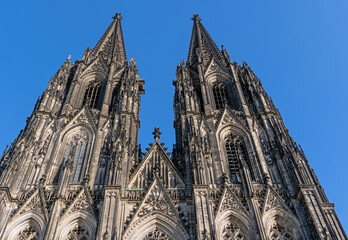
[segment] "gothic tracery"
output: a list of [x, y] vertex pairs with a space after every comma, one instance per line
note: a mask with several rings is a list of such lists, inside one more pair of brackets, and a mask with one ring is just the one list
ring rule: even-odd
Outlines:
[[215, 82], [212, 87], [213, 93], [216, 109], [220, 109], [224, 108], [225, 104], [228, 104], [228, 97], [226, 87], [224, 83], [222, 82]]
[[66, 238], [68, 240], [90, 240], [89, 234], [87, 230], [83, 227], [79, 225], [77, 225], [72, 229], [70, 230]]
[[236, 223], [235, 218], [228, 218], [222, 229], [221, 235], [221, 239], [226, 240], [245, 240], [249, 239], [246, 234], [244, 229]]
[[97, 106], [101, 89], [101, 84], [98, 80], [97, 82], [93, 82], [89, 84], [86, 90], [85, 95], [83, 101], [83, 105], [86, 104], [90, 106], [92, 108], [97, 108]]
[[279, 240], [320, 239], [348, 239], [340, 223], [333, 206], [328, 200], [302, 150], [290, 136], [276, 107], [263, 88], [261, 82], [246, 63], [240, 65], [231, 61], [226, 50], [218, 48], [196, 14], [191, 18], [194, 22], [188, 60], [182, 60], [177, 68], [175, 81], [174, 112], [175, 144], [171, 153], [161, 140], [158, 126], [154, 132], [154, 140], [144, 152], [138, 141], [140, 118], [141, 95], [145, 93], [143, 79], [139, 77], [137, 64], [133, 57], [127, 62], [121, 24], [122, 14], [116, 13], [112, 22], [95, 47], [86, 49], [81, 61], [70, 62], [70, 56], [50, 81], [48, 87], [39, 99], [24, 129], [0, 158], [0, 239], [21, 240], [61, 239], [76, 240], [112, 239], [133, 240], [191, 240], [196, 239], [240, 240], [263, 239]]
[[20, 232], [15, 240], [39, 240], [39, 237], [37, 231], [33, 226], [30, 225], [26, 227], [21, 231]]
[[171, 240], [167, 233], [166, 233], [162, 230], [161, 229], [156, 227], [157, 228], [155, 228], [146, 235], [143, 239], [144, 240]]

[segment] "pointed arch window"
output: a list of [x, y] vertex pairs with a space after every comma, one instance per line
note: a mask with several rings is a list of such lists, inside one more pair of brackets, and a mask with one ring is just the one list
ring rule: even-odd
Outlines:
[[16, 240], [37, 240], [39, 239], [39, 235], [35, 227], [31, 225], [29, 225], [23, 229], [18, 235], [15, 239]]
[[235, 136], [231, 133], [225, 140], [225, 147], [230, 173], [231, 181], [234, 182], [241, 182], [240, 170], [241, 168], [241, 161], [243, 160], [247, 160], [246, 151], [245, 145], [244, 144], [240, 137]]
[[92, 108], [97, 108], [98, 104], [98, 100], [100, 95], [101, 89], [101, 83], [99, 82], [91, 82], [93, 83], [89, 84], [87, 88], [84, 96], [83, 105], [87, 104], [88, 105]]
[[118, 86], [116, 86], [113, 91], [112, 96], [111, 102], [109, 108], [109, 112], [114, 112], [116, 110], [116, 106], [118, 102], [117, 103], [118, 99], [120, 90], [120, 87]]
[[228, 102], [227, 92], [226, 85], [222, 82], [215, 82], [212, 87], [214, 100], [216, 108], [217, 110], [224, 108], [225, 104], [229, 103]]
[[76, 183], [80, 183], [83, 179], [84, 171], [85, 167], [84, 165], [86, 152], [88, 141], [87, 136], [85, 135], [77, 134], [73, 136], [73, 137], [69, 144], [68, 143], [67, 150], [65, 156], [66, 162], [71, 162], [71, 171], [70, 175], [69, 182], [74, 184]]
[[226, 240], [246, 240], [250, 238], [248, 233], [247, 232], [247, 228], [243, 225], [245, 224], [241, 224], [240, 220], [239, 220], [234, 217], [230, 216], [229, 218], [225, 220], [226, 221], [222, 223], [222, 231], [220, 236], [219, 239]]

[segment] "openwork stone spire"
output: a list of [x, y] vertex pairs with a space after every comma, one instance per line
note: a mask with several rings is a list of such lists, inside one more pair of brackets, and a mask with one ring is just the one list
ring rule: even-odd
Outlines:
[[223, 58], [220, 52], [215, 43], [201, 22], [201, 19], [198, 14], [194, 14], [192, 19], [194, 22], [191, 39], [188, 58], [187, 62], [191, 65], [194, 65], [201, 61], [208, 61], [209, 58], [214, 57], [218, 61], [222, 63], [224, 62]]
[[48, 87], [38, 100], [25, 127], [18, 137], [0, 157], [0, 239], [19, 240], [50, 239], [89, 240], [99, 239], [146, 240], [255, 240], [291, 240], [343, 240], [348, 239], [339, 221], [333, 204], [329, 202], [302, 149], [294, 142], [284, 124], [280, 114], [255, 74], [247, 64], [232, 63], [226, 50], [219, 51], [210, 35], [204, 27], [198, 14], [193, 15], [193, 28], [187, 64], [183, 59], [177, 67], [175, 82], [174, 111], [175, 144], [171, 153], [160, 140], [161, 134], [159, 127], [155, 127], [153, 132], [154, 140], [144, 152], [138, 143], [141, 97], [144, 92], [144, 80], [140, 78], [136, 62], [133, 57], [127, 62], [121, 23], [122, 17], [120, 13], [116, 13], [111, 24], [94, 49], [87, 48], [81, 60], [71, 63], [69, 57], [49, 82]]

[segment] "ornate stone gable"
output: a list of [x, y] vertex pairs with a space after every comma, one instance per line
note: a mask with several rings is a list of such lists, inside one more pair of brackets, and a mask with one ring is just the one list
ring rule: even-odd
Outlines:
[[38, 213], [43, 216], [47, 220], [48, 215], [47, 214], [45, 205], [44, 197], [41, 192], [39, 188], [32, 193], [32, 194], [15, 213], [13, 217], [14, 218], [17, 216], [33, 211]]
[[156, 177], [152, 185], [145, 196], [138, 210], [136, 215], [137, 217], [141, 217], [151, 213], [159, 212], [165, 215], [167, 215], [173, 217], [178, 217], [177, 211], [176, 210], [170, 198], [166, 192], [165, 189], [161, 183], [161, 181]]
[[274, 191], [272, 187], [269, 186], [267, 191], [262, 212], [265, 213], [270, 210], [276, 208], [284, 209], [285, 210], [289, 212], [291, 212], [289, 208], [281, 197]]
[[129, 226], [140, 218], [141, 218], [147, 215], [162, 214], [171, 218], [173, 218], [179, 222], [181, 222], [177, 211], [172, 201], [168, 195], [159, 178], [157, 176], [154, 181], [145, 196], [135, 213], [133, 218], [130, 223]]
[[95, 213], [92, 206], [93, 203], [89, 193], [87, 189], [85, 188], [84, 187], [77, 195], [70, 205], [70, 206], [67, 207], [65, 211], [62, 212], [62, 219], [66, 216], [67, 216], [74, 212], [78, 211], [82, 211], [92, 216], [95, 216]]
[[223, 75], [228, 76], [229, 73], [228, 72], [226, 68], [219, 63], [212, 57], [212, 58], [208, 66], [205, 71], [205, 77], [209, 76], [211, 74], [219, 74]]
[[107, 67], [106, 67], [103, 59], [99, 56], [100, 57], [95, 58], [83, 71], [80, 76], [80, 79], [82, 79], [89, 75], [89, 74], [94, 73], [101, 74], [105, 76], [106, 78], [108, 75], [108, 71]]
[[[228, 106], [225, 106], [225, 108], [220, 118], [217, 122], [216, 127], [216, 129], [222, 128], [223, 126], [232, 124], [238, 126], [247, 132], [249, 132], [248, 128], [247, 127], [247, 122], [241, 118], [243, 114], [236, 111], [232, 111]], [[239, 115], [241, 116], [237, 116], [237, 112]]]
[[217, 215], [228, 210], [234, 210], [239, 211], [246, 214], [247, 215], [249, 214], [247, 210], [240, 201], [240, 200], [226, 184], [225, 189], [220, 200], [220, 202], [216, 212]]
[[86, 106], [84, 106], [71, 120], [67, 123], [62, 131], [62, 132], [66, 132], [72, 128], [79, 125], [83, 125], [91, 127], [92, 131], [96, 132], [97, 126], [95, 118], [88, 107]]
[[[154, 142], [156, 143], [151, 144], [151, 148], [145, 156], [143, 160], [139, 165], [135, 171], [134, 175], [130, 177], [129, 189], [143, 189], [149, 186], [150, 181], [154, 179], [156, 175], [162, 180], [160, 180], [164, 186], [168, 188], [182, 189], [186, 186], [182, 178], [178, 173], [178, 171], [174, 165], [166, 152], [158, 142]], [[141, 184], [141, 181], [145, 182], [145, 184]]]

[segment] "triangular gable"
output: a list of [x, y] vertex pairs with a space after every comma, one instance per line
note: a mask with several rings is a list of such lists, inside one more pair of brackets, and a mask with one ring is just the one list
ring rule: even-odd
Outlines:
[[236, 115], [232, 112], [228, 106], [225, 106], [225, 109], [220, 119], [217, 123], [216, 129], [217, 127], [217, 129], [224, 125], [231, 124], [237, 125], [239, 126], [247, 132], [249, 132], [248, 128], [242, 123]]
[[62, 219], [66, 216], [69, 215], [74, 212], [78, 211], [82, 211], [89, 214], [90, 215], [95, 216], [95, 213], [92, 206], [93, 201], [92, 200], [90, 196], [90, 194], [86, 188], [85, 188], [83, 189], [82, 189], [72, 202], [71, 204], [64, 212]]
[[76, 115], [65, 127], [65, 129], [69, 128], [75, 125], [84, 124], [91, 126], [93, 131], [96, 132], [96, 124], [93, 118], [91, 111], [90, 111], [88, 106], [84, 106]]
[[226, 186], [222, 196], [220, 200], [219, 206], [218, 206], [216, 214], [218, 215], [220, 213], [224, 212], [228, 210], [236, 210], [244, 213], [248, 215], [248, 212], [240, 201], [240, 200], [226, 184]]
[[89, 74], [93, 72], [101, 72], [106, 76], [108, 75], [108, 71], [106, 67], [104, 62], [100, 56], [96, 58], [83, 70], [83, 71], [80, 76], [80, 79]]
[[263, 210], [262, 212], [264, 213], [274, 208], [280, 208], [286, 210], [290, 212], [290, 211], [289, 207], [285, 204], [284, 200], [274, 191], [272, 187], [269, 187], [267, 191], [266, 197], [264, 203], [265, 201], [264, 207], [263, 205]]
[[[170, 186], [173, 188], [184, 188], [185, 184], [182, 177], [179, 174], [176, 168], [161, 145], [157, 142], [155, 142], [151, 147], [151, 148], [145, 156], [143, 160], [138, 167], [135, 172], [133, 176], [131, 176], [129, 184], [130, 188], [134, 189], [136, 184], [137, 179], [139, 174], [144, 173], [147, 162], [154, 161], [153, 157], [152, 157], [155, 152], [159, 153], [160, 155], [161, 160], [163, 160], [164, 165], [160, 166], [162, 167], [166, 167], [172, 174], [175, 174], [175, 178], [177, 183], [177, 186]], [[153, 165], [153, 162], [150, 164]]]
[[14, 215], [13, 217], [23, 214], [27, 212], [35, 211], [36, 212], [43, 216], [46, 221], [48, 220], [48, 216], [46, 210], [46, 204], [44, 200], [44, 197], [42, 191], [41, 194], [39, 189], [38, 187], [32, 194], [17, 211]]
[[212, 73], [217, 73], [228, 74], [227, 70], [212, 57], [212, 58], [208, 66], [205, 71], [204, 75], [207, 76]]
[[168, 195], [160, 181], [158, 177], [156, 177], [141, 203], [133, 216], [133, 217], [128, 226], [130, 226], [139, 219], [147, 215], [152, 214], [152, 215], [158, 213], [170, 217], [174, 219], [178, 222], [181, 223], [179, 215], [171, 199]]

